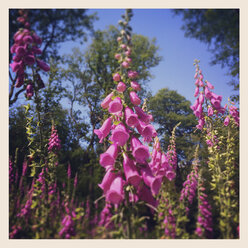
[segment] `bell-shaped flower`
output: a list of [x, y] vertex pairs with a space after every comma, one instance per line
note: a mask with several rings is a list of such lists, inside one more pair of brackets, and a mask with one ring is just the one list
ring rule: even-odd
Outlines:
[[110, 202], [114, 204], [120, 204], [120, 202], [124, 200], [124, 189], [123, 191], [124, 180], [119, 176], [117, 176], [113, 181], [106, 195], [106, 201]]
[[198, 97], [195, 101], [195, 103], [190, 107], [194, 112], [196, 110], [199, 104], [199, 100]]
[[151, 139], [157, 136], [157, 133], [154, 127], [150, 124], [146, 125], [144, 122], [140, 121], [139, 122], [138, 126], [137, 124], [137, 129], [140, 134], [141, 134], [143, 138], [144, 136], [144, 141], [149, 143], [150, 142], [153, 140]]
[[212, 97], [215, 98], [215, 99], [220, 101], [221, 103], [222, 99], [222, 96], [218, 95], [214, 93], [212, 93]]
[[195, 84], [197, 86], [199, 86], [199, 79], [196, 79]]
[[148, 147], [144, 146], [136, 137], [132, 137], [131, 140], [132, 153], [135, 158], [136, 159], [138, 163], [145, 163], [146, 161], [150, 156], [149, 150]]
[[123, 164], [124, 173], [127, 181], [135, 187], [136, 187], [140, 184], [141, 180], [141, 178], [138, 172], [136, 167], [135, 166], [133, 159], [132, 161], [124, 152], [123, 157], [124, 157]]
[[112, 134], [110, 138], [110, 140], [114, 142], [114, 144], [118, 145], [119, 146], [124, 146], [129, 138], [129, 134], [125, 126], [123, 126], [125, 125], [121, 123], [119, 124], [112, 130]]
[[[33, 65], [35, 63], [35, 59], [34, 55], [30, 54], [27, 54], [24, 58], [24, 62], [28, 65]], [[39, 65], [38, 62], [37, 64]]]
[[134, 107], [134, 108], [136, 112], [136, 113], [140, 119], [142, 121], [146, 124], [149, 124], [152, 119], [152, 117], [153, 116], [149, 115], [142, 110], [143, 109], [137, 106]]
[[128, 107], [126, 107], [125, 110], [125, 116], [126, 124], [131, 127], [134, 127], [138, 125], [139, 123], [138, 117], [136, 113], [135, 115], [134, 112]]
[[214, 113], [214, 111], [212, 107], [210, 106], [208, 109], [208, 115], [209, 117], [213, 115]]
[[203, 87], [204, 85], [203, 81], [201, 80], [200, 80], [198, 85], [200, 86], [198, 87]]
[[154, 207], [157, 207], [158, 203], [154, 198], [151, 192], [152, 191], [148, 189], [146, 185], [142, 185], [144, 186], [140, 187], [137, 193], [138, 196], [140, 200], [144, 201], [145, 202]]
[[121, 99], [118, 97], [117, 96], [114, 100], [109, 103], [109, 107], [108, 110], [110, 113], [117, 114], [121, 111], [123, 107]]
[[33, 88], [32, 84], [28, 84], [26, 88], [26, 94], [27, 98], [31, 98], [33, 96], [34, 92], [33, 93]]
[[131, 86], [134, 90], [139, 91], [141, 90], [140, 85], [135, 81], [131, 81]]
[[137, 105], [138, 105], [142, 102], [141, 101], [137, 94], [135, 93], [137, 92], [132, 91], [129, 93], [130, 99], [132, 104]]
[[29, 44], [33, 43], [33, 39], [30, 35], [26, 35], [23, 39], [23, 42], [27, 44]]
[[195, 90], [194, 97], [197, 97], [199, 93], [199, 87], [196, 87]]
[[106, 98], [102, 101], [101, 106], [104, 110], [105, 109], [109, 107], [109, 104], [112, 100], [113, 95], [114, 95], [112, 91], [107, 97], [106, 95]]
[[172, 169], [168, 169], [165, 174], [165, 175], [168, 179], [168, 180], [172, 181], [175, 177], [176, 175], [175, 171], [171, 168]]
[[120, 60], [121, 56], [121, 54], [115, 54], [115, 59]]
[[50, 68], [44, 61], [37, 59], [37, 64], [43, 71], [47, 72], [51, 69]]
[[204, 94], [205, 92], [205, 96], [207, 99], [211, 99], [212, 97], [212, 93], [207, 86], [206, 88], [205, 86]]
[[200, 93], [199, 98], [199, 103], [202, 104], [204, 103], [204, 97], [203, 93]]
[[214, 87], [211, 83], [206, 80], [207, 87], [210, 89], [214, 89]]
[[201, 117], [198, 121], [198, 125], [196, 127], [201, 130], [202, 130], [205, 123], [204, 119], [202, 118]]
[[111, 145], [110, 145], [106, 152], [101, 154], [100, 157], [100, 164], [107, 169], [109, 168], [113, 168], [113, 166], [114, 164], [119, 151], [117, 144], [113, 144]]
[[117, 86], [117, 91], [121, 93], [122, 91], [123, 93], [126, 89], [126, 84], [122, 82], [119, 82]]
[[157, 195], [160, 189], [162, 181], [162, 177], [155, 177], [153, 176], [151, 170], [150, 172], [149, 168], [142, 168], [141, 171], [142, 177], [144, 181], [145, 184], [149, 187], [150, 187], [151, 191], [153, 195]]
[[138, 76], [138, 72], [136, 71], [130, 71], [132, 70], [128, 71], [128, 77], [132, 79], [136, 78]]
[[199, 118], [202, 116], [202, 106], [200, 103], [197, 108], [194, 112], [195, 116]]
[[98, 186], [103, 190], [104, 194], [106, 194], [110, 187], [113, 181], [117, 176], [117, 174], [111, 171], [113, 170], [109, 169], [108, 169], [100, 185], [99, 183]]
[[122, 64], [122, 67], [127, 68], [130, 66], [128, 62], [127, 61], [123, 61], [125, 62], [122, 62], [121, 66]]
[[227, 126], [229, 125], [230, 120], [229, 116], [227, 116], [224, 121], [224, 125]]
[[102, 143], [104, 138], [107, 137], [108, 133], [109, 134], [112, 124], [112, 119], [110, 116], [109, 118], [105, 120], [101, 128], [99, 129], [95, 129], [94, 132], [98, 137], [100, 139], [99, 143]]
[[17, 72], [19, 69], [23, 68], [23, 62], [21, 61], [19, 62], [14, 62], [11, 64], [10, 65], [11, 68], [13, 72]]
[[25, 47], [23, 46], [17, 46], [15, 50], [16, 54], [16, 55], [21, 57], [25, 55], [26, 51]]
[[220, 102], [221, 101], [215, 98], [213, 96], [210, 101], [211, 101], [212, 106], [216, 109], [219, 109], [221, 107]]
[[114, 81], [119, 82], [121, 79], [121, 75], [120, 77], [119, 73], [115, 73], [117, 74], [114, 74], [113, 79]]

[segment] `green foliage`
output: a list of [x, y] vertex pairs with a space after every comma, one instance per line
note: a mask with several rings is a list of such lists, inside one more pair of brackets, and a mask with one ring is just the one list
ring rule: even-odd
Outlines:
[[169, 90], [167, 87], [158, 91], [156, 95], [149, 98], [148, 103], [148, 108], [153, 116], [155, 123], [159, 125], [157, 129], [158, 134], [161, 138], [160, 140], [163, 148], [167, 149], [169, 142], [169, 138], [174, 126], [181, 121], [181, 125], [176, 129], [176, 134], [177, 152], [179, 156], [179, 160], [185, 159], [187, 156], [192, 155], [192, 147], [194, 144], [191, 136], [193, 131], [193, 127], [197, 124], [196, 119], [190, 107], [190, 102], [183, 97], [175, 91]]

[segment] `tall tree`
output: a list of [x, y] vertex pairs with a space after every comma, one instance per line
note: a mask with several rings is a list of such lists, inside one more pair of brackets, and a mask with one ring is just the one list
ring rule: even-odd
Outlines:
[[[210, 51], [214, 54], [211, 64], [220, 64], [224, 67], [228, 68], [232, 77], [233, 77], [231, 82], [229, 82], [233, 87], [234, 91], [239, 91], [239, 9], [187, 9], [185, 10], [173, 10], [177, 14], [181, 14], [183, 17], [184, 24], [182, 28], [185, 32], [186, 37], [195, 38], [207, 44], [208, 44]], [[238, 92], [232, 96], [233, 100], [238, 101]]]
[[157, 130], [158, 134], [161, 138], [161, 144], [164, 150], [166, 150], [169, 144], [169, 140], [172, 131], [175, 126], [180, 122], [181, 122], [180, 126], [176, 130], [176, 139], [177, 151], [180, 160], [185, 159], [188, 154], [192, 152], [192, 148], [194, 144], [191, 136], [194, 130], [193, 129], [197, 123], [192, 111], [190, 108], [190, 102], [181, 95], [174, 91], [167, 88], [163, 88], [154, 96], [150, 97], [148, 103], [148, 108], [152, 114], [155, 122], [158, 126]]

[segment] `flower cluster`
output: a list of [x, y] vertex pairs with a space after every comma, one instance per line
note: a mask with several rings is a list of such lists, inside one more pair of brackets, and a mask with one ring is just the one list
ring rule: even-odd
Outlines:
[[[191, 108], [194, 112], [195, 116], [198, 118], [198, 122], [197, 129], [198, 129], [202, 130], [205, 124], [205, 119], [204, 108], [203, 106], [204, 102], [208, 105], [207, 114], [208, 116], [212, 116], [216, 113], [216, 117], [219, 113], [225, 113], [225, 109], [221, 106], [222, 96], [218, 95], [211, 91], [214, 87], [211, 83], [206, 80], [203, 83], [203, 76], [202, 72], [199, 68], [199, 66], [197, 62], [196, 65], [196, 72], [194, 78], [196, 79], [195, 84], [196, 85], [195, 92], [194, 96], [198, 98], [196, 99], [195, 103], [191, 106]], [[202, 88], [202, 91], [199, 90]]]
[[[151, 115], [147, 113], [140, 107], [141, 101], [137, 93], [141, 90], [141, 86], [137, 81], [139, 75], [137, 71], [131, 69], [132, 60], [132, 50], [130, 46], [130, 41], [131, 37], [124, 34], [117, 38], [119, 46], [119, 51], [115, 56], [120, 65], [121, 70], [113, 74], [113, 80], [117, 86], [112, 92], [105, 97], [100, 106], [109, 113], [110, 117], [107, 118], [99, 129], [95, 129], [94, 132], [100, 140], [100, 143], [109, 136], [109, 141], [110, 145], [106, 151], [100, 155], [100, 165], [104, 167], [106, 173], [102, 181], [99, 185], [103, 191], [107, 203], [111, 203], [117, 205], [124, 201], [125, 197], [125, 187], [130, 185], [132, 190], [129, 193], [129, 201], [135, 202], [139, 199], [148, 203], [154, 206], [157, 204], [154, 196], [158, 193], [162, 181], [161, 177], [155, 177], [148, 163], [150, 156], [149, 148], [141, 142], [150, 143], [157, 134], [154, 128], [150, 123], [153, 119]], [[105, 211], [108, 212], [108, 206]], [[125, 38], [127, 44], [124, 43]]]
[[[42, 41], [40, 37], [33, 31], [30, 30], [30, 25], [27, 19], [27, 11], [21, 10], [20, 12], [21, 16], [16, 20], [23, 24], [25, 28], [21, 28], [15, 33], [14, 38], [14, 43], [10, 50], [13, 55], [14, 53], [13, 62], [10, 64], [11, 70], [17, 74], [17, 81], [15, 85], [16, 89], [17, 88], [21, 87], [24, 83], [26, 88], [26, 96], [29, 100], [33, 96], [34, 92], [33, 88], [34, 86], [33, 81], [37, 82], [38, 89], [45, 87], [43, 82], [38, 72], [38, 68], [46, 72], [50, 70], [50, 67], [43, 61], [37, 58], [37, 54], [38, 55], [42, 54], [42, 50], [40, 48]], [[34, 80], [28, 80], [25, 82], [26, 77], [27, 78], [26, 70], [29, 65], [33, 69], [36, 64], [37, 66], [34, 77]]]
[[61, 142], [58, 135], [57, 131], [54, 126], [52, 126], [51, 137], [50, 135], [48, 147], [49, 152], [53, 151], [55, 152], [60, 150], [61, 148]]
[[111, 220], [112, 214], [110, 210], [111, 208], [111, 204], [107, 203], [106, 204], [105, 206], [101, 212], [100, 216], [100, 220], [98, 224], [100, 226], [104, 226], [106, 228], [110, 228], [112, 227]]
[[171, 181], [175, 178], [176, 174], [175, 169], [176, 169], [177, 159], [176, 153], [174, 145], [169, 145], [167, 153], [162, 152], [159, 141], [158, 137], [157, 137], [153, 140], [155, 140], [151, 157], [153, 158], [149, 164], [149, 165], [153, 173], [157, 177], [167, 177], [167, 179]]
[[224, 121], [224, 125], [227, 126], [228, 126], [230, 121], [230, 117], [232, 117], [234, 119], [234, 123], [238, 126], [239, 126], [239, 121], [240, 121], [238, 108], [236, 106], [235, 107], [233, 102], [230, 103], [233, 105], [229, 106], [228, 111], [229, 111], [229, 115], [231, 116], [227, 116]]
[[212, 227], [212, 218], [211, 207], [207, 200], [207, 196], [204, 192], [205, 190], [204, 186], [203, 188], [201, 183], [199, 186], [198, 193], [198, 198], [199, 196], [198, 202], [199, 200], [198, 207], [199, 209], [197, 221], [197, 227], [195, 231], [195, 232], [199, 237], [203, 237], [204, 234], [207, 238], [210, 238], [213, 230]]
[[[64, 236], [67, 240], [68, 239], [72, 236], [76, 236], [75, 235], [74, 223], [71, 215], [70, 214], [66, 214], [61, 223], [62, 227], [63, 228], [59, 231], [59, 235], [62, 239]], [[75, 217], [76, 217], [75, 213], [74, 216]]]
[[191, 205], [196, 194], [196, 191], [198, 183], [197, 178], [198, 180], [198, 160], [194, 160], [193, 163], [193, 168], [191, 172], [187, 175], [187, 179], [183, 184], [183, 189], [181, 190], [180, 201], [187, 200]]
[[174, 215], [171, 207], [167, 201], [167, 210], [168, 208], [167, 215], [166, 214], [165, 218], [163, 222], [165, 226], [163, 227], [165, 228], [164, 231], [166, 237], [175, 239], [176, 235], [176, 219]]
[[219, 140], [218, 139], [216, 135], [212, 132], [209, 130], [207, 130], [206, 138], [206, 142], [208, 146], [208, 147], [212, 147], [216, 145], [218, 145]]
[[9, 185], [11, 185], [14, 181], [15, 180], [14, 175], [14, 169], [12, 161], [9, 159]]

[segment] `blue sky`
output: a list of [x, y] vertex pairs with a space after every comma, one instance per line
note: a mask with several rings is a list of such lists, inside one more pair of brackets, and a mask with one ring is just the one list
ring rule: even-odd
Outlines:
[[[158, 52], [163, 58], [159, 65], [152, 69], [152, 73], [155, 77], [148, 83], [154, 95], [159, 89], [166, 87], [172, 90], [177, 90], [177, 92], [185, 97], [192, 102], [194, 102], [194, 75], [195, 69], [193, 65], [194, 59], [200, 59], [200, 68], [202, 69], [204, 77], [215, 86], [214, 92], [223, 96], [223, 106], [227, 101], [228, 97], [233, 94], [232, 91], [232, 87], [226, 84], [230, 81], [230, 76], [227, 76], [227, 69], [224, 69], [219, 65], [210, 66], [210, 62], [213, 55], [208, 50], [208, 45], [197, 40], [184, 37], [184, 31], [180, 29], [183, 24], [182, 17], [174, 15], [174, 13], [169, 9], [133, 9], [134, 15], [130, 23], [133, 29], [133, 32], [139, 34], [149, 37], [151, 39], [156, 37], [156, 43], [160, 48]], [[97, 12], [99, 20], [94, 22], [94, 28], [102, 30], [107, 28], [110, 25], [116, 25], [125, 11], [124, 9], [88, 9], [88, 15]], [[61, 53], [69, 53], [72, 48], [80, 45], [74, 42], [64, 43], [61, 47]], [[88, 42], [82, 46], [82, 50], [90, 43]]]

